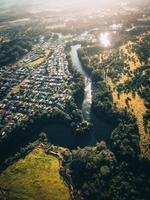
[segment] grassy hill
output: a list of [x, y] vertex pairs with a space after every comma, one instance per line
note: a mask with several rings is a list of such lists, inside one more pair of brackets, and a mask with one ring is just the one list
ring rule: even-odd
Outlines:
[[[10, 190], [10, 199], [13, 200], [61, 200], [68, 200], [70, 199], [69, 190], [63, 181], [59, 173], [60, 165], [59, 161], [56, 157], [49, 155], [46, 154], [43, 149], [40, 148], [35, 150], [28, 155], [23, 159], [20, 160], [5, 170], [0, 176], [0, 187], [5, 188]], [[1, 200], [1, 195], [0, 198]]]

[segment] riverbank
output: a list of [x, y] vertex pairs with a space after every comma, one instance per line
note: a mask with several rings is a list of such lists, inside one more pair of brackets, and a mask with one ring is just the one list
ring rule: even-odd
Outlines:
[[92, 79], [91, 74], [87, 72], [85, 67], [82, 64], [78, 55], [78, 51], [81, 47], [80, 43], [71, 47], [71, 55], [72, 61], [74, 68], [80, 72], [84, 77], [85, 83], [84, 94], [84, 98], [81, 108], [82, 106], [82, 112], [85, 119], [93, 123], [92, 138], [91, 136], [93, 143], [97, 141], [105, 140], [105, 138], [107, 142], [109, 141], [111, 132], [112, 132], [115, 127], [114, 126], [109, 120], [102, 115], [101, 116], [96, 114], [95, 116], [95, 113], [97, 112], [93, 112], [92, 105], [94, 92], [93, 89]]
[[83, 75], [84, 79], [85, 86], [84, 91], [84, 98], [82, 104], [82, 110], [83, 116], [85, 120], [90, 121], [91, 106], [92, 102], [92, 83], [91, 79], [88, 75], [83, 68], [83, 67], [78, 56], [78, 52], [77, 52], [80, 47], [81, 49], [81, 45], [79, 44], [80, 45], [75, 45], [71, 47], [71, 55], [73, 66], [77, 71]]
[[[22, 148], [28, 144], [33, 142], [39, 139], [40, 132], [45, 132], [48, 139], [48, 143], [64, 147], [71, 149], [76, 149], [78, 146], [82, 148], [86, 146], [91, 146], [95, 145], [99, 141], [104, 140], [109, 143], [111, 133], [114, 128], [113, 126], [102, 118], [97, 117], [91, 112], [92, 96], [92, 82], [90, 78], [83, 70], [82, 66], [78, 57], [77, 50], [79, 46], [77, 45], [74, 50], [75, 55], [74, 59], [78, 59], [77, 61], [80, 65], [78, 66], [85, 78], [85, 86], [84, 93], [85, 93], [83, 101], [81, 108], [82, 108], [82, 113], [73, 100], [66, 103], [66, 107], [67, 113], [61, 111], [55, 108], [50, 112], [39, 113], [37, 116], [32, 116], [28, 123], [22, 124], [16, 128], [14, 132], [10, 134], [8, 138], [5, 138], [1, 141], [0, 150], [3, 154], [0, 157], [1, 162], [4, 162], [4, 158], [8, 158], [14, 155], [21, 148]], [[82, 114], [86, 118], [82, 119]], [[91, 127], [91, 122], [93, 123], [93, 127]]]

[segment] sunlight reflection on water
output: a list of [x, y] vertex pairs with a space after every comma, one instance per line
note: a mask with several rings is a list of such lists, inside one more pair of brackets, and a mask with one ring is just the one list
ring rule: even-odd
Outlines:
[[110, 37], [109, 38], [110, 34], [107, 32], [103, 32], [105, 33], [101, 33], [100, 36], [100, 44], [105, 47], [107, 47], [111, 46]]

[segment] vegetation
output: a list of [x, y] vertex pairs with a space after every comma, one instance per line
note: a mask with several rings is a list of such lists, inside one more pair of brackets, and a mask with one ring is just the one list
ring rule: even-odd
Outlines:
[[[141, 199], [148, 200], [150, 195], [150, 191], [149, 187], [150, 181], [150, 175], [149, 171], [150, 163], [148, 160], [142, 160], [139, 158], [137, 156], [133, 163], [130, 159], [128, 160], [124, 159], [124, 151], [122, 152], [120, 151], [123, 157], [120, 159], [116, 156], [117, 150], [113, 152], [109, 150], [104, 141], [93, 147], [87, 147], [83, 149], [79, 149], [72, 152], [66, 152], [65, 159], [63, 163], [64, 167], [62, 173], [66, 176], [68, 176], [68, 180], [74, 185], [74, 199], [99, 200], [99, 199], [106, 200], [122, 200], [133, 199], [131, 200]], [[132, 150], [132, 146], [131, 137], [127, 136], [125, 140], [129, 140], [131, 142], [124, 142], [124, 148]], [[121, 133], [118, 132], [114, 141], [116, 143], [120, 141], [116, 139]], [[138, 151], [134, 150], [138, 155]]]
[[[134, 94], [137, 93], [141, 98], [145, 100], [145, 106], [147, 109], [146, 113], [144, 113], [144, 122], [145, 130], [148, 131], [148, 123], [150, 119], [149, 113], [150, 105], [150, 100], [149, 95], [150, 91], [149, 86], [150, 82], [149, 81], [150, 71], [149, 66], [143, 66], [143, 67], [136, 69], [133, 74], [133, 78], [129, 80], [125, 81], [125, 83], [124, 84], [120, 84], [117, 86], [117, 90], [120, 92], [128, 93], [131, 92]], [[130, 102], [130, 99], [129, 100]]]
[[73, 75], [73, 80], [71, 81], [75, 84], [72, 85], [73, 97], [75, 99], [75, 103], [80, 107], [83, 101], [84, 97], [84, 89], [85, 85], [84, 82], [84, 78], [82, 74], [81, 74], [76, 70], [75, 69], [73, 66], [72, 61], [70, 55], [67, 55], [67, 61], [68, 59], [70, 73]]
[[[97, 116], [102, 117], [112, 123], [117, 127], [127, 122], [132, 125], [137, 124], [139, 129], [141, 144], [140, 146], [142, 155], [149, 157], [149, 132], [150, 122], [149, 106], [150, 102], [149, 97], [149, 69], [148, 65], [149, 59], [149, 52], [148, 48], [149, 40], [149, 32], [145, 32], [139, 35], [138, 31], [134, 36], [134, 38], [129, 34], [125, 44], [121, 46], [113, 46], [111, 50], [102, 51], [94, 56], [92, 52], [87, 51], [89, 48], [81, 48], [79, 52], [81, 62], [83, 62], [83, 66], [88, 72], [91, 76], [93, 83], [93, 93], [92, 110]], [[89, 65], [91, 69], [89, 72]], [[138, 121], [136, 123], [134, 118]], [[126, 134], [124, 129], [124, 134]], [[137, 129], [134, 130], [137, 132]]]
[[8, 42], [3, 43], [0, 47], [0, 66], [3, 66], [14, 62], [20, 58], [25, 54], [31, 50], [32, 46], [32, 40], [28, 38], [24, 37], [25, 38], [14, 39]]
[[130, 161], [137, 158], [140, 152], [139, 143], [139, 139], [138, 128], [136, 124], [130, 123], [126, 124], [120, 123], [116, 129], [112, 132], [111, 136], [112, 144], [112, 148], [115, 153], [116, 157], [120, 160], [124, 159], [125, 160], [129, 162]]
[[[59, 172], [60, 168], [60, 164], [59, 160], [55, 157], [51, 155], [47, 155], [42, 148], [37, 148], [39, 149], [36, 149], [28, 155], [23, 159], [21, 159], [14, 164], [7, 168], [0, 176], [0, 187], [8, 190], [10, 197], [10, 199], [20, 200], [31, 199], [40, 199], [47, 200], [51, 199], [56, 200], [62, 199], [63, 200], [69, 200], [70, 198], [69, 190], [65, 184], [60, 176]], [[0, 198], [4, 198], [1, 195]]]
[[150, 52], [149, 48], [150, 42], [150, 33], [148, 32], [146, 32], [143, 37], [141, 35], [141, 40], [135, 42], [132, 48], [133, 48], [133, 50], [137, 53], [139, 57], [141, 62], [144, 62], [145, 65], [148, 65], [149, 61], [148, 61], [150, 56]]
[[88, 56], [87, 56], [84, 48], [80, 48], [79, 50], [78, 48], [78, 55], [83, 67], [88, 74], [90, 75], [93, 69], [92, 68], [89, 63], [89, 59]]
[[[38, 199], [49, 200], [70, 200], [70, 194], [69, 189], [71, 189], [71, 196], [73, 200], [150, 200], [150, 160], [143, 156], [141, 144], [149, 151], [149, 143], [150, 113], [150, 92], [149, 43], [149, 33], [142, 34], [142, 36], [135, 38], [141, 31], [132, 31], [124, 34], [120, 31], [112, 36], [113, 42], [111, 50], [104, 51], [99, 45], [85, 41], [81, 41], [82, 48], [78, 49], [78, 55], [84, 69], [92, 80], [92, 111], [97, 117], [105, 120], [113, 125], [114, 129], [111, 134], [107, 145], [105, 140], [100, 142], [91, 147], [79, 148], [74, 150], [61, 148], [61, 153], [57, 151], [59, 147], [54, 146], [49, 144], [48, 134], [44, 133], [39, 133], [43, 127], [55, 123], [65, 124], [76, 139], [82, 140], [86, 136], [90, 136], [92, 124], [84, 120], [81, 107], [84, 97], [84, 77], [73, 68], [71, 57], [67, 54], [67, 60], [69, 64], [69, 70], [71, 74], [70, 83], [72, 92], [72, 96], [70, 100], [64, 99], [62, 111], [56, 107], [53, 107], [48, 110], [44, 110], [40, 108], [32, 116], [28, 116], [23, 122], [18, 120], [14, 127], [14, 131], [6, 133], [0, 137], [0, 152], [4, 152], [0, 156], [0, 189], [6, 193], [8, 192], [12, 200]], [[21, 58], [32, 49], [32, 47], [41, 41], [41, 36], [45, 40], [49, 38], [45, 26], [50, 21], [49, 16], [44, 25], [39, 23], [37, 28], [33, 23], [15, 29], [4, 32], [9, 40], [3, 41], [0, 45], [0, 67], [14, 63]], [[73, 38], [66, 45], [65, 52], [70, 53], [70, 45], [78, 44], [78, 39], [84, 31], [91, 29], [95, 38], [99, 36], [99, 31], [107, 26], [112, 25], [112, 18], [108, 16], [107, 23], [102, 19], [91, 17], [87, 20], [86, 19], [66, 21], [65, 25], [46, 27], [54, 29], [53, 40], [57, 42], [58, 36], [58, 32], [65, 34], [71, 33]], [[144, 100], [146, 111], [143, 113], [139, 112], [135, 113], [131, 103], [137, 95]], [[46, 55], [51, 56], [46, 52], [40, 58], [30, 63], [28, 67], [38, 66], [46, 60]], [[125, 28], [133, 20], [131, 11], [131, 16], [126, 19], [126, 14], [121, 18]], [[125, 105], [119, 107], [115, 98]], [[115, 18], [115, 23], [120, 23], [120, 19]], [[139, 132], [143, 129], [145, 134], [144, 136]], [[62, 175], [69, 187], [63, 182]], [[142, 136], [147, 143], [142, 143]], [[97, 32], [94, 27], [100, 27]], [[140, 122], [137, 116], [140, 113]], [[122, 100], [122, 94], [126, 97]], [[31, 142], [29, 146], [24, 145]], [[0, 192], [0, 199], [3, 198]]]
[[43, 24], [39, 24], [38, 26], [34, 24], [27, 24], [27, 25], [5, 31], [7, 32], [2, 34], [7, 34], [4, 36], [8, 38], [5, 42], [4, 40], [0, 46], [0, 67], [1, 67], [5, 65], [11, 64], [15, 62], [21, 58], [26, 54], [32, 49], [33, 45], [40, 41], [40, 40], [42, 34], [45, 38], [46, 39], [49, 37], [47, 32], [44, 27]]

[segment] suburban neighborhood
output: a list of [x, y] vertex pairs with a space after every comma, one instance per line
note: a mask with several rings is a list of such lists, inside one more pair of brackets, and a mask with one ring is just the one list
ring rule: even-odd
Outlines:
[[[11, 132], [15, 128], [17, 124], [28, 121], [29, 117], [34, 116], [38, 109], [44, 110], [50, 112], [52, 108], [56, 107], [61, 110], [65, 112], [65, 101], [70, 99], [72, 93], [70, 87], [72, 77], [68, 69], [68, 64], [64, 50], [64, 46], [61, 41], [52, 42], [51, 39], [45, 43], [44, 40], [40, 47], [32, 52], [30, 52], [22, 59], [21, 63], [25, 63], [24, 64], [23, 68], [19, 62], [19, 66], [6, 66], [0, 69], [1, 82], [0, 109], [0, 124], [1, 132], [0, 130], [1, 137]], [[28, 63], [34, 62], [40, 58], [40, 53], [48, 49], [51, 53], [52, 52], [50, 57], [47, 56], [47, 60], [38, 66], [34, 67], [28, 67]]]

